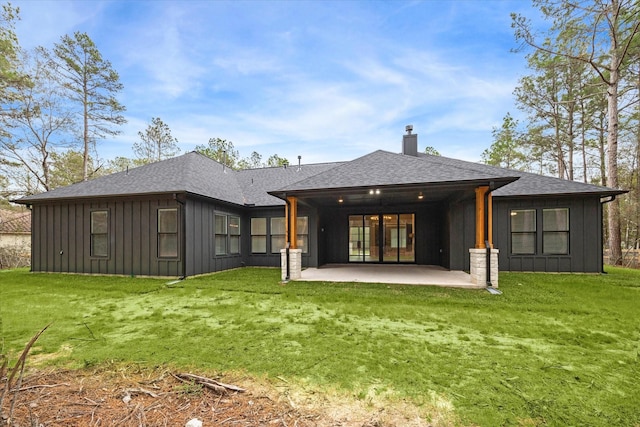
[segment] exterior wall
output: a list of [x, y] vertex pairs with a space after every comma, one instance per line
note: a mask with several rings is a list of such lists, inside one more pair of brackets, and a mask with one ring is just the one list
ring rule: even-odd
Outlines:
[[[244, 237], [250, 232], [250, 224], [244, 221], [245, 213], [241, 210], [224, 204], [216, 203], [208, 199], [189, 197], [185, 204], [185, 234], [184, 245], [186, 249], [186, 268], [183, 275], [189, 276], [241, 267], [245, 262], [244, 258], [250, 247], [246, 242]], [[240, 242], [240, 254], [225, 254], [219, 255], [215, 254], [215, 214], [239, 216], [241, 221], [240, 228], [241, 237]]]
[[31, 244], [31, 237], [30, 233], [0, 233], [0, 248], [21, 248], [29, 252]]
[[[255, 266], [260, 266], [277, 267], [281, 265], [281, 248], [271, 248], [271, 241], [270, 218], [280, 218], [285, 216], [285, 206], [278, 207], [264, 208], [253, 208], [248, 210], [244, 220], [246, 223], [245, 229], [247, 233], [243, 232], [243, 244], [246, 249], [243, 253], [246, 265]], [[309, 252], [301, 254], [302, 267], [318, 267], [318, 240], [319, 236], [318, 219], [318, 214], [316, 210], [310, 207], [298, 204], [298, 216], [306, 216], [309, 220], [309, 229], [308, 242]], [[266, 253], [251, 253], [251, 218], [267, 218], [267, 249]]]
[[[602, 207], [598, 196], [592, 197], [567, 197], [516, 199], [500, 198], [494, 198], [494, 246], [500, 249], [499, 260], [500, 271], [581, 272], [597, 273], [602, 272]], [[543, 208], [569, 208], [569, 253], [565, 255], [548, 255], [542, 253], [542, 223], [538, 221], [536, 237], [536, 253], [532, 255], [519, 255], [511, 254], [510, 213], [511, 209], [536, 209], [539, 219]]]
[[470, 271], [470, 264], [469, 249], [475, 248], [475, 200], [466, 200], [459, 202], [454, 202], [450, 203], [448, 211], [448, 229], [446, 230], [449, 243], [449, 252], [448, 256], [449, 264], [448, 269], [453, 270]]
[[[183, 254], [181, 250], [177, 259], [158, 259], [157, 254], [157, 209], [163, 207], [177, 207], [181, 219], [181, 207], [178, 202], [168, 197], [109, 200], [88, 200], [69, 203], [34, 204], [32, 208], [32, 271], [89, 273], [96, 274], [146, 275], [155, 276], [181, 276], [183, 271], [182, 264]], [[108, 257], [91, 257], [90, 252], [90, 212], [97, 209], [109, 211], [108, 228], [109, 244]]]
[[[33, 271], [162, 276], [187, 276], [235, 268], [244, 265], [277, 267], [281, 265], [280, 248], [272, 249], [269, 229], [267, 231], [267, 253], [251, 253], [251, 217], [258, 217], [268, 218], [284, 216], [284, 207], [260, 208], [243, 208], [192, 196], [181, 201], [171, 194], [167, 196], [88, 200], [65, 203], [37, 203], [32, 206], [31, 267]], [[494, 247], [499, 250], [499, 271], [602, 272], [602, 207], [597, 197], [518, 198], [494, 198]], [[328, 263], [348, 263], [348, 216], [354, 214], [415, 213], [416, 263], [422, 265], [440, 265], [453, 270], [470, 271], [469, 249], [475, 245], [475, 205], [473, 199], [456, 202], [427, 203], [393, 206], [336, 207], [315, 209], [305, 205], [299, 205], [299, 215], [309, 217], [309, 252], [302, 255], [302, 267], [314, 267]], [[537, 209], [540, 215], [543, 208], [568, 207], [570, 218], [569, 255], [542, 255], [542, 228], [536, 234], [538, 252], [533, 255], [513, 255], [510, 246], [510, 210], [515, 209]], [[176, 259], [158, 259], [157, 209], [177, 207], [180, 226], [178, 231], [179, 253]], [[240, 254], [215, 255], [214, 217], [216, 213], [239, 216], [241, 223]], [[104, 208], [109, 212], [109, 248], [107, 257], [91, 257], [90, 252], [90, 213]]]

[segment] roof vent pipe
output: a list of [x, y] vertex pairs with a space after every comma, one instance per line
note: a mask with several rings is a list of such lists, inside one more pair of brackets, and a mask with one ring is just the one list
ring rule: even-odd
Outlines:
[[296, 170], [300, 171], [301, 169], [301, 155], [298, 155], [298, 169]]
[[225, 170], [227, 159], [227, 154], [226, 150], [223, 150], [223, 160], [222, 164], [223, 166], [223, 172], [227, 173], [226, 172], [226, 168]]
[[417, 146], [417, 134], [412, 134], [413, 128], [412, 124], [405, 127], [407, 134], [403, 136], [402, 150], [402, 154], [409, 155], [417, 157], [418, 153]]

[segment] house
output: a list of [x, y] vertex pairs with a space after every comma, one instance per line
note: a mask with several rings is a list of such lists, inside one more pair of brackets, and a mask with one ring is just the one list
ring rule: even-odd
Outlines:
[[29, 265], [31, 238], [31, 212], [27, 210], [17, 211], [5, 209], [0, 209], [0, 269], [27, 266]]
[[183, 277], [244, 266], [282, 266], [283, 274], [295, 279], [302, 268], [335, 263], [404, 263], [441, 266], [451, 270], [470, 271], [475, 283], [497, 281], [497, 271], [602, 272], [603, 265], [602, 205], [624, 191], [419, 153], [417, 135], [409, 132], [403, 136], [402, 153], [379, 150], [351, 161], [234, 171], [196, 152], [17, 200], [32, 208], [32, 271], [38, 271]]

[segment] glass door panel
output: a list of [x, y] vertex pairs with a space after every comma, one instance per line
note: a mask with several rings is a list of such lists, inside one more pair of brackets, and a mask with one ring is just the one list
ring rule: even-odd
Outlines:
[[379, 215], [364, 215], [365, 241], [366, 247], [364, 261], [367, 262], [379, 262]]
[[383, 237], [383, 262], [398, 262], [399, 245], [400, 235], [400, 230], [398, 226], [398, 215], [392, 214], [383, 214], [383, 221], [384, 230]]
[[359, 215], [349, 217], [349, 262], [362, 262], [364, 259], [364, 231], [363, 216]]
[[349, 215], [349, 262], [387, 262], [391, 263], [406, 262], [415, 262], [414, 220], [415, 214], [369, 214], [365, 215]]
[[401, 214], [399, 217], [399, 262], [415, 262], [414, 227], [414, 214]]

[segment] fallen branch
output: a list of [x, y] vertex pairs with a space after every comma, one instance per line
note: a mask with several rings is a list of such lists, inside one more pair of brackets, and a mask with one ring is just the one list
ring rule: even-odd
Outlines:
[[58, 384], [46, 384], [27, 386], [23, 387], [19, 389], [12, 389], [11, 392], [16, 392], [28, 390], [38, 388], [52, 388], [62, 386], [70, 386], [70, 384], [68, 383], [60, 383]]
[[[0, 367], [3, 376], [8, 374], [5, 380], [4, 388], [0, 392], [0, 419], [4, 416], [2, 413], [3, 401], [6, 395], [11, 391], [14, 380], [17, 374], [18, 376], [15, 382], [18, 390], [21, 388], [27, 355], [37, 340], [46, 330], [51, 324], [51, 322], [32, 337], [23, 350], [18, 360], [13, 368], [9, 369], [7, 359], [3, 357], [2, 367]], [[17, 393], [13, 393], [13, 398], [10, 404], [9, 411], [7, 417], [7, 423], [11, 426], [13, 412], [17, 397]]]
[[151, 391], [141, 388], [129, 388], [125, 389], [125, 394], [145, 394], [150, 396], [151, 397], [155, 398], [159, 397], [159, 395]]
[[192, 374], [188, 373], [182, 373], [175, 376], [181, 380], [192, 381], [206, 387], [218, 393], [223, 394], [230, 390], [241, 393], [245, 392], [246, 390], [237, 386], [220, 382], [213, 379]]

